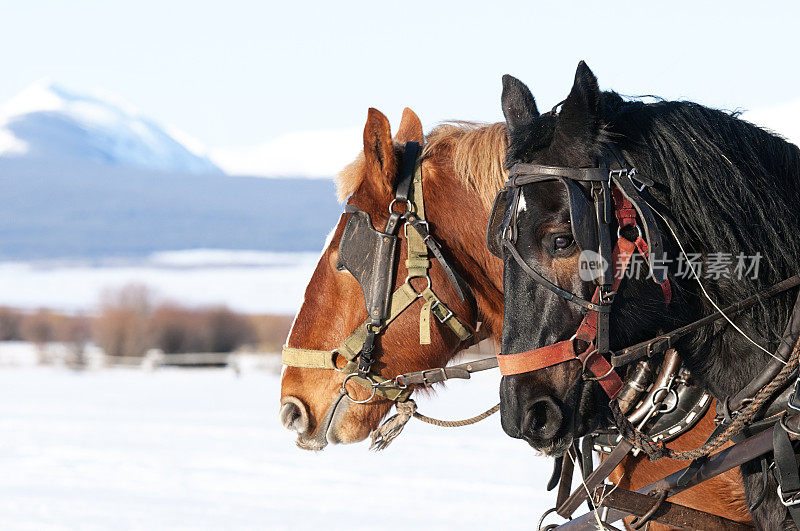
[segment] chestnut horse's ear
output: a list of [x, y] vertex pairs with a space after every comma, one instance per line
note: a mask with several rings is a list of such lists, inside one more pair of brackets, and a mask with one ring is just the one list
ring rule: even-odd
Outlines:
[[405, 108], [404, 110], [399, 128], [394, 138], [398, 143], [417, 142], [421, 145], [424, 143], [424, 136], [421, 122], [417, 115], [409, 108]]
[[502, 108], [507, 124], [510, 133], [520, 127], [527, 125], [535, 118], [540, 116], [533, 95], [526, 85], [516, 78], [509, 75], [504, 75], [502, 79], [503, 89], [501, 99]]
[[368, 112], [368, 116], [363, 135], [364, 151], [367, 172], [366, 179], [372, 182], [378, 192], [391, 193], [396, 172], [397, 163], [388, 119], [378, 110], [370, 108]]
[[552, 146], [557, 147], [575, 146], [577, 141], [590, 149], [596, 141], [600, 128], [600, 92], [597, 79], [583, 60], [577, 67], [574, 83], [569, 95], [563, 104], [559, 114]]

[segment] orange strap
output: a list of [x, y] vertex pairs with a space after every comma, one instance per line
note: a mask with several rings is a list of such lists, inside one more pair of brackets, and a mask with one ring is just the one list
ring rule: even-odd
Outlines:
[[559, 342], [540, 348], [513, 354], [497, 355], [499, 369], [504, 376], [524, 373], [534, 371], [567, 361], [577, 359], [574, 349], [572, 340], [568, 340]]

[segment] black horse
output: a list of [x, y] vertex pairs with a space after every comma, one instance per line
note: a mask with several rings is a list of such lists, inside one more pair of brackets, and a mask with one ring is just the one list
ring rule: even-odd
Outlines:
[[[539, 113], [532, 94], [524, 84], [509, 75], [503, 78], [502, 105], [510, 133], [507, 167], [522, 162], [574, 168], [596, 167], [598, 158], [614, 152], [655, 184], [647, 190], [649, 203], [658, 214], [673, 298], [668, 304], [660, 287], [644, 274], [622, 280], [609, 314], [611, 351], [639, 342], [697, 319], [714, 311], [699, 285], [680, 258], [678, 243], [663, 219], [671, 220], [675, 234], [687, 253], [699, 253], [700, 278], [710, 298], [723, 308], [800, 271], [800, 151], [796, 146], [729, 113], [682, 101], [627, 101], [614, 92], [600, 92], [594, 73], [581, 61], [571, 91], [558, 112]], [[609, 401], [595, 381], [585, 379], [580, 361], [569, 361], [532, 372], [503, 377], [500, 390], [502, 427], [508, 435], [526, 440], [531, 446], [552, 456], [563, 453], [575, 439], [611, 423]], [[771, 357], [749, 340], [771, 352], [776, 349], [797, 291], [773, 299], [735, 317], [740, 333], [726, 323], [701, 329], [676, 345], [688, 368], [714, 396], [721, 400], [736, 393], [764, 368]], [[570, 216], [570, 202], [564, 185], [556, 180], [522, 187], [516, 203], [506, 207], [515, 209], [517, 231], [515, 245], [526, 264], [557, 286], [590, 300], [596, 284], [579, 276], [580, 248]], [[585, 312], [531, 277], [517, 261], [505, 253], [505, 302], [502, 352], [509, 354], [531, 350], [572, 338]], [[767, 498], [753, 516], [764, 527], [772, 530], [785, 522], [786, 512], [775, 495], [776, 485], [771, 478]], [[762, 491], [758, 462], [743, 466], [748, 503]], [[704, 274], [720, 256], [731, 257], [727, 271]]]

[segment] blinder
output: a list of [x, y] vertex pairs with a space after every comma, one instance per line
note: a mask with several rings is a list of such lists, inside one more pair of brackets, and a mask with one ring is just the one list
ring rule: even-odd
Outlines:
[[[661, 237], [648, 204], [638, 192], [654, 184], [652, 180], [637, 176], [635, 168], [624, 168], [621, 157], [613, 156], [594, 167], [580, 168], [518, 163], [512, 167], [509, 179], [495, 200], [487, 229], [487, 243], [491, 252], [502, 259], [507, 252], [533, 280], [556, 295], [583, 308], [584, 316], [578, 329], [572, 339], [524, 352], [502, 354], [498, 359], [502, 374], [507, 375], [533, 371], [577, 358], [595, 376], [588, 379], [597, 380], [612, 400], [621, 389], [621, 380], [605, 357], [610, 351], [610, 313], [615, 294], [636, 250], [650, 263], [653, 280], [661, 286], [667, 305], [671, 298], [671, 290], [665, 268], [655, 269], [652, 259], [663, 252]], [[559, 181], [566, 190], [572, 232], [576, 243], [582, 252], [593, 251], [598, 256], [589, 265], [598, 275], [593, 275], [596, 285], [593, 297], [587, 299], [560, 287], [527, 262], [516, 247], [518, 205], [522, 188], [527, 185]], [[636, 227], [641, 235], [631, 241], [618, 233], [616, 246], [612, 244], [612, 224], [615, 217], [619, 227]], [[573, 338], [589, 346], [578, 354]], [[642, 238], [638, 223], [644, 227], [646, 240]], [[614, 169], [610, 159], [616, 159], [618, 169]], [[641, 187], [634, 184], [634, 176]]]
[[368, 314], [373, 321], [382, 321], [387, 317], [392, 293], [399, 237], [395, 235], [381, 232], [375, 229], [368, 213], [352, 205], [347, 205], [346, 212], [352, 212], [345, 226], [339, 248], [337, 269], [347, 271], [355, 277], [362, 289]]
[[[548, 181], [560, 181], [564, 186], [568, 201], [571, 228], [575, 242], [582, 251], [590, 250], [596, 252], [599, 248], [599, 242], [597, 222], [594, 205], [587, 192], [579, 183], [567, 178], [548, 179]], [[508, 239], [511, 244], [515, 243], [518, 229], [517, 224], [517, 209], [521, 187], [516, 186], [510, 189], [505, 187], [497, 194], [491, 211], [487, 228], [487, 245], [490, 251], [496, 256], [502, 258], [503, 254], [503, 238]]]

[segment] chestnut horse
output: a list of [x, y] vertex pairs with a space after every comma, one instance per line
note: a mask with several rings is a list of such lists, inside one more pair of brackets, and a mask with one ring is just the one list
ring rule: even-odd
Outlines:
[[[387, 118], [376, 110], [370, 108], [364, 132], [364, 152], [341, 173], [337, 181], [339, 198], [368, 212], [376, 228], [383, 226], [387, 219], [404, 142], [426, 142], [421, 164], [426, 214], [432, 232], [476, 297], [478, 316], [471, 315], [470, 305], [460, 301], [439, 264], [434, 261], [430, 271], [432, 288], [464, 322], [481, 321], [481, 332], [499, 344], [503, 318], [502, 261], [490, 254], [485, 245], [484, 235], [492, 200], [507, 176], [503, 166], [508, 134], [504, 123], [485, 125], [461, 122], [439, 126], [425, 138], [420, 120], [410, 109], [405, 109], [399, 128], [393, 140]], [[364, 405], [338, 399], [344, 376], [333, 370], [286, 367], [283, 373], [280, 416], [284, 427], [297, 433], [297, 444], [302, 449], [320, 450], [330, 443], [354, 443], [366, 439], [391, 409], [392, 401], [378, 397]], [[367, 317], [362, 289], [350, 273], [338, 270], [338, 248], [347, 219], [344, 215], [332, 232], [306, 290], [305, 298], [288, 338], [287, 346], [308, 349], [332, 350]], [[434, 319], [430, 345], [419, 345], [419, 300], [399, 316], [380, 336], [376, 366], [385, 378], [412, 371], [443, 366], [467, 345]], [[726, 475], [705, 483], [674, 498], [679, 502], [731, 518], [746, 519], [741, 488], [735, 476]], [[617, 469], [615, 477], [635, 489], [680, 468], [681, 464], [630, 457]], [[713, 414], [709, 413], [695, 428], [672, 443], [678, 448], [693, 445], [711, 432]], [[406, 241], [402, 238], [395, 289], [405, 277]], [[348, 393], [359, 400], [369, 398], [368, 390], [348, 382]]]

